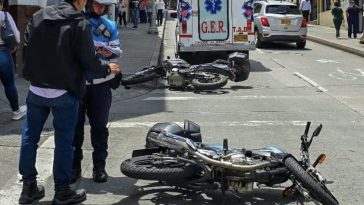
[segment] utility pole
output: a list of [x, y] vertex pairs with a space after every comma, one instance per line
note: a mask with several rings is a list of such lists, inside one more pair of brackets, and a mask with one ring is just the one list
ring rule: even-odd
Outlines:
[[152, 2], [152, 9], [151, 22], [148, 32], [148, 34], [158, 34], [158, 30], [156, 26], [156, 18], [155, 20], [156, 13], [155, 4], [155, 0], [148, 0]]

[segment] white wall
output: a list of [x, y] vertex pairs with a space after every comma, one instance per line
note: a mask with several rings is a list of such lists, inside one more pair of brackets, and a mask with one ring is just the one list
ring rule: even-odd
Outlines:
[[9, 5], [28, 5], [44, 7], [47, 5], [47, 0], [9, 0]]

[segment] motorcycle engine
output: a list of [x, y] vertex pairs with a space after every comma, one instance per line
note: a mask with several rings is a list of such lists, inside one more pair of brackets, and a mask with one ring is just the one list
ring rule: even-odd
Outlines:
[[183, 75], [182, 75], [178, 72], [178, 68], [172, 68], [171, 70], [167, 72], [167, 80], [170, 87], [175, 88], [183, 88], [185, 85], [185, 79]]

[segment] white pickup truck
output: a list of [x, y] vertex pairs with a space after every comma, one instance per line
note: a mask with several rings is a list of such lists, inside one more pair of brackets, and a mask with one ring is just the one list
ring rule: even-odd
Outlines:
[[253, 9], [252, 4], [253, 0], [178, 0], [177, 13], [178, 22], [176, 32], [176, 54], [181, 58], [187, 58], [195, 52], [204, 52], [225, 51], [229, 53], [237, 51], [245, 53], [249, 56], [249, 51], [255, 49], [254, 21], [253, 16]]

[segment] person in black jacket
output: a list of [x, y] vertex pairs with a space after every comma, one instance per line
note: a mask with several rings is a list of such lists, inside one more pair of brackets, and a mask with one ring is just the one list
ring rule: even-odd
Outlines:
[[53, 118], [55, 148], [54, 153], [53, 172], [55, 187], [55, 193], [52, 205], [65, 204], [76, 204], [86, 200], [85, 190], [71, 190], [69, 186], [71, 175], [73, 156], [73, 143], [74, 130], [77, 119], [79, 100], [85, 92], [85, 72], [90, 71], [104, 77], [111, 73], [116, 74], [120, 72], [119, 65], [112, 63], [103, 66], [95, 54], [91, 28], [82, 12], [88, 0], [64, 0], [59, 5], [46, 7], [35, 13], [30, 20], [26, 28], [24, 44], [24, 78], [31, 83], [26, 100], [28, 109], [27, 116], [23, 128], [19, 164], [19, 171], [22, 176], [23, 188], [18, 204], [27, 204], [44, 197], [44, 187], [37, 184], [36, 177], [38, 173], [35, 166], [36, 160], [37, 145], [40, 139], [41, 132], [50, 112], [52, 112]]

